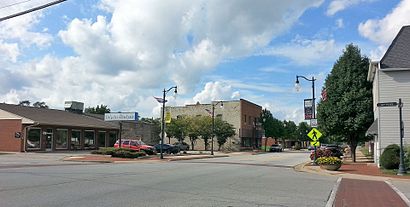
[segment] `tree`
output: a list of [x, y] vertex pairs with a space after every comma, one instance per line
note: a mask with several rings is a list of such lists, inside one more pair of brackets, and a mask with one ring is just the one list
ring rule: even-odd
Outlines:
[[352, 44], [349, 44], [334, 65], [331, 72], [326, 79], [324, 84], [327, 94], [327, 99], [318, 103], [318, 121], [321, 130], [328, 136], [334, 137], [343, 142], [347, 142], [351, 149], [351, 153], [354, 163], [356, 160], [356, 156], [355, 151], [358, 143], [368, 139], [364, 134], [373, 121], [372, 98], [371, 83], [366, 81], [369, 61], [367, 57], [361, 56], [360, 49]]
[[85, 109], [85, 113], [97, 114], [101, 114], [110, 113], [111, 110], [109, 109], [107, 105], [106, 105], [100, 104], [102, 105], [98, 105], [94, 108], [95, 107], [88, 107]]
[[217, 138], [218, 148], [218, 152], [221, 148], [221, 146], [223, 146], [226, 142], [228, 140], [226, 139], [235, 135], [235, 129], [233, 125], [219, 118], [216, 118], [215, 121], [215, 135]]
[[209, 140], [212, 136], [213, 132], [212, 131], [212, 117], [206, 116], [197, 116], [199, 117], [195, 117], [198, 119], [199, 133], [202, 139], [204, 140], [205, 148], [204, 150], [208, 150]]
[[270, 111], [266, 109], [263, 109], [261, 114], [262, 126], [265, 131], [265, 136], [268, 137], [279, 138], [283, 137], [284, 131], [284, 127], [283, 122], [273, 117]]
[[306, 122], [300, 122], [297, 128], [297, 133], [298, 137], [297, 140], [302, 141], [310, 141], [310, 138], [306, 135], [310, 132], [311, 128]]
[[193, 149], [194, 151], [194, 147], [196, 143], [196, 140], [199, 138], [200, 134], [200, 130], [199, 128], [200, 124], [199, 117], [187, 117], [187, 123], [189, 123], [187, 127], [187, 134], [190, 140], [191, 144], [192, 151]]
[[30, 101], [28, 100], [23, 100], [25, 101], [20, 101], [18, 105], [21, 106], [30, 106]]
[[289, 120], [289, 121], [284, 120], [283, 123], [284, 128], [283, 132], [284, 132], [282, 137], [285, 139], [293, 140], [297, 140], [298, 136], [297, 128], [296, 124], [292, 121]]
[[33, 107], [42, 108], [48, 108], [48, 107], [45, 102], [40, 102], [38, 101], [34, 103], [33, 106]]
[[179, 142], [180, 142], [184, 141], [184, 137], [187, 133], [188, 123], [186, 118], [184, 117], [176, 119], [171, 119], [171, 123], [167, 124], [166, 129], [165, 127], [166, 131], [168, 137], [172, 137], [177, 138]]

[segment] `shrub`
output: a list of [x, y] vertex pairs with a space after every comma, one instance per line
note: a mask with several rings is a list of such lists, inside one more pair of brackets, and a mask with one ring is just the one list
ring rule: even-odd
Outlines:
[[122, 149], [117, 149], [112, 153], [112, 157], [127, 158], [136, 158], [141, 157], [147, 155], [143, 152], [139, 152], [127, 149], [126, 149], [120, 148]]
[[400, 162], [400, 148], [398, 145], [394, 144], [387, 146], [383, 152], [380, 158], [380, 165], [385, 169], [398, 169]]
[[97, 154], [108, 155], [112, 155], [115, 150], [117, 150], [116, 148], [112, 147], [101, 147], [97, 150], [95, 150], [90, 153], [93, 154]]
[[321, 158], [317, 158], [316, 163], [320, 165], [337, 165], [342, 164], [341, 158], [340, 160], [338, 157], [319, 157]]
[[405, 155], [404, 153], [405, 157], [405, 166], [406, 168], [410, 168], [410, 145], [406, 145], [408, 146], [405, 146], [404, 151], [405, 149]]

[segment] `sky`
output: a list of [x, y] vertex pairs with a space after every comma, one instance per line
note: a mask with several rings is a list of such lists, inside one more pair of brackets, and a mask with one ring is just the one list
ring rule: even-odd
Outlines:
[[[273, 116], [281, 120], [303, 121], [303, 100], [312, 96], [311, 82], [300, 80], [301, 90], [298, 94], [294, 88], [296, 74], [316, 78], [315, 91], [318, 102], [324, 81], [347, 44], [353, 43], [361, 49], [362, 54], [374, 60], [380, 59], [402, 26], [410, 24], [410, 0], [257, 0], [195, 0], [69, 0], [45, 9], [0, 22], [0, 102], [15, 104], [24, 100], [45, 102], [50, 108], [63, 109], [65, 101], [81, 101], [89, 108], [101, 104], [107, 105], [113, 112], [138, 112], [141, 117], [159, 117], [161, 105], [152, 97], [162, 97], [162, 91], [174, 86], [178, 86], [178, 93], [175, 97], [172, 89], [167, 95], [167, 106], [177, 106], [199, 102], [208, 103], [214, 100], [231, 100], [246, 99], [271, 111]], [[0, 18], [30, 8], [47, 3], [52, 0], [1, 0], [0, 5]]]

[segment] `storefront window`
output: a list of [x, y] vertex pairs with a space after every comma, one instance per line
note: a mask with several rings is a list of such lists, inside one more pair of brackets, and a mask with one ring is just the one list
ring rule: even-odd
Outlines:
[[71, 149], [76, 150], [74, 149], [79, 149], [81, 148], [80, 141], [81, 135], [81, 131], [79, 130], [72, 130], [71, 137]]
[[106, 146], [110, 147], [113, 147], [117, 139], [117, 132], [112, 131], [110, 133], [109, 131], [109, 136], [108, 145]]
[[55, 145], [57, 149], [67, 149], [68, 145], [67, 146], [68, 136], [68, 130], [66, 129], [57, 129], [57, 131], [55, 139]]
[[95, 143], [94, 138], [95, 140], [95, 135], [94, 131], [88, 130], [87, 129], [84, 133], [84, 148], [87, 149], [91, 149], [95, 148]]
[[32, 128], [28, 130], [27, 143], [27, 148], [30, 149], [40, 149], [40, 141], [41, 129]]
[[98, 140], [97, 144], [98, 142], [98, 147], [105, 147], [105, 145], [106, 141], [105, 143], [106, 132], [104, 131], [99, 131], [98, 134]]

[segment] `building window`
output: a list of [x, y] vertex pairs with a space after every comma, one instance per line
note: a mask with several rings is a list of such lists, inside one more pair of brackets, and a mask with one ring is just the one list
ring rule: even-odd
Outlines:
[[109, 132], [109, 134], [108, 147], [113, 147], [117, 139], [117, 133], [113, 131]]
[[57, 131], [55, 139], [55, 145], [56, 149], [67, 149], [68, 147], [67, 143], [68, 139], [68, 130], [66, 129], [57, 129]]
[[27, 148], [30, 149], [40, 149], [40, 145], [41, 129], [37, 128], [30, 128], [28, 132], [27, 141]]
[[245, 114], [244, 116], [244, 123], [246, 124], [247, 123], [247, 119], [245, 118], [247, 118]]
[[99, 131], [98, 134], [98, 139], [97, 143], [98, 147], [105, 147], [105, 145], [106, 141], [105, 143], [106, 132], [104, 131]]
[[72, 130], [71, 135], [71, 149], [79, 149], [81, 148], [80, 141], [81, 135], [81, 131], [79, 130]]
[[84, 148], [86, 149], [90, 149], [95, 148], [95, 134], [93, 130], [85, 130], [84, 135]]

